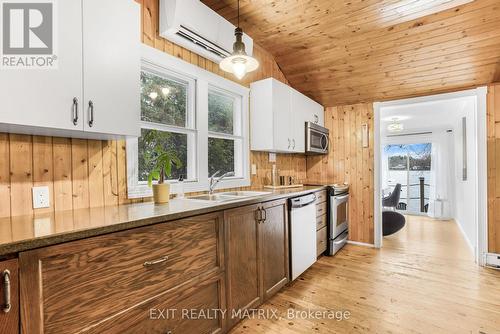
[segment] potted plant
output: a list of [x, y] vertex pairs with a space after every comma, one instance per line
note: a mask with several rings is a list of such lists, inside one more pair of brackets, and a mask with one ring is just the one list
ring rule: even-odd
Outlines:
[[[159, 140], [152, 140], [152, 150], [148, 153], [149, 159], [152, 163], [152, 168], [148, 175], [148, 185], [153, 188], [154, 203], [159, 204], [168, 203], [170, 196], [170, 184], [166, 182], [172, 175], [172, 166], [174, 165], [178, 168], [182, 167], [182, 163], [175, 153], [176, 152], [165, 150]], [[155, 179], [157, 183], [152, 184]], [[152, 137], [156, 137], [153, 132]]]

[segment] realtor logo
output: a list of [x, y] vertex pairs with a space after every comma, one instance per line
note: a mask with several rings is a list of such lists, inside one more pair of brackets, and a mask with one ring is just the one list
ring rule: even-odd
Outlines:
[[2, 53], [1, 68], [4, 69], [52, 69], [57, 67], [57, 56], [55, 56], [55, 17], [55, 5], [54, 0], [32, 0], [29, 2], [23, 2], [19, 0], [0, 0], [2, 24], [1, 26], [2, 30], [1, 37]]

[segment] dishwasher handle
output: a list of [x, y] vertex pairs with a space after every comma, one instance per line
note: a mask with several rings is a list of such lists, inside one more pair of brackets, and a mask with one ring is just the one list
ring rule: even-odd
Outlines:
[[296, 198], [290, 199], [291, 207], [291, 209], [296, 209], [304, 207], [312, 204], [316, 202], [317, 198], [316, 194], [310, 194], [308, 195]]

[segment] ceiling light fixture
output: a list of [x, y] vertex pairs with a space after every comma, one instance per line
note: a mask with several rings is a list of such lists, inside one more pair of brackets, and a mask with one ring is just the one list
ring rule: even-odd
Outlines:
[[233, 52], [230, 56], [225, 58], [221, 61], [219, 66], [223, 71], [227, 72], [232, 73], [240, 80], [248, 73], [256, 70], [259, 66], [259, 62], [255, 58], [248, 56], [245, 50], [245, 45], [242, 40], [243, 32], [240, 26], [240, 1], [238, 0], [238, 25], [235, 31], [236, 42], [233, 45]]
[[390, 132], [400, 132], [404, 130], [404, 126], [402, 123], [398, 122], [400, 120], [396, 117], [392, 119], [392, 123], [388, 125], [387, 130]]

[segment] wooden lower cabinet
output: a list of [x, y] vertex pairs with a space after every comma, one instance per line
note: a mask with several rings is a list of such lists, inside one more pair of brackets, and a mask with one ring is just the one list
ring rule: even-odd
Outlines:
[[318, 257], [324, 253], [327, 249], [327, 227], [324, 227], [317, 231], [317, 255]]
[[259, 239], [261, 266], [261, 277], [264, 301], [268, 299], [282, 288], [289, 280], [289, 266], [288, 229], [288, 221], [287, 206], [285, 201], [277, 201], [273, 202], [265, 203], [262, 207], [265, 213], [265, 219], [259, 225]]
[[288, 235], [287, 206], [285, 200], [270, 202], [233, 209], [225, 212], [226, 242], [227, 305], [228, 311], [228, 329], [241, 319], [231, 316], [242, 310], [256, 307], [280, 290], [289, 280]]
[[[18, 263], [18, 259], [12, 259], [10, 260], [0, 261], [0, 334], [14, 334], [19, 333], [19, 286]], [[10, 305], [5, 305], [6, 299], [8, 299]]]
[[281, 289], [289, 280], [288, 218], [287, 201], [283, 199], [145, 227], [80, 240], [19, 253], [19, 271], [16, 259], [0, 263], [0, 269], [8, 268], [11, 272], [12, 313], [0, 313], [0, 333], [56, 334], [65, 333], [131, 333], [224, 333], [242, 319], [232, 312], [257, 307]]
[[225, 332], [225, 313], [218, 310], [225, 310], [224, 275], [219, 275], [186, 288], [167, 290], [144, 303], [122, 313], [113, 318], [85, 331], [84, 333], [101, 334], [134, 334], [141, 333], [154, 334], [177, 333], [182, 334], [197, 333], [204, 334]]
[[[215, 213], [182, 220], [149, 226], [48, 247], [22, 253], [19, 257], [20, 271], [21, 324], [23, 333], [35, 334], [42, 333], [123, 333], [122, 322], [146, 328], [153, 326], [147, 333], [167, 332], [173, 322], [152, 322], [142, 308], [154, 307], [171, 308], [182, 301], [178, 298], [169, 298], [184, 291], [191, 291], [211, 300], [207, 307], [224, 305], [223, 292], [215, 293], [215, 283], [203, 290], [200, 285], [212, 276], [224, 273], [223, 213]], [[216, 296], [213, 300], [206, 295]], [[175, 323], [181, 327], [187, 325]], [[222, 286], [221, 280], [217, 285]]]
[[225, 218], [226, 238], [226, 271], [227, 279], [226, 288], [228, 315], [227, 319], [228, 327], [231, 327], [240, 320], [232, 316], [233, 312], [258, 306], [262, 301], [262, 283], [259, 278], [261, 269], [260, 267], [259, 240], [259, 225], [260, 205], [253, 205], [229, 210], [224, 213]]

